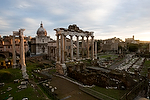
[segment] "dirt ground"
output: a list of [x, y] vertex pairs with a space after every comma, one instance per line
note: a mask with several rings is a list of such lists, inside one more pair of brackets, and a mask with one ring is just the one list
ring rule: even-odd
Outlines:
[[79, 89], [79, 86], [72, 83], [64, 79], [54, 76], [55, 77], [53, 77], [51, 82], [52, 86], [56, 86], [57, 88], [58, 89], [54, 92], [58, 95], [59, 98], [65, 100], [65, 99], [68, 100], [97, 100], [97, 99], [83, 92]]

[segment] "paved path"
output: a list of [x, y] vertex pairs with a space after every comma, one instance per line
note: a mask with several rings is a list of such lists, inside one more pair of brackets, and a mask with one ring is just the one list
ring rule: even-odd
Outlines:
[[121, 63], [125, 62], [126, 58], [123, 58], [121, 61], [117, 62], [109, 67], [109, 69], [114, 69], [120, 65]]
[[68, 98], [65, 100], [99, 100], [90, 95], [80, 90], [78, 85], [75, 84], [63, 78], [58, 77], [54, 76], [52, 79], [51, 84], [52, 86], [57, 87], [57, 90], [55, 90], [56, 95], [57, 93], [58, 98], [63, 99]]

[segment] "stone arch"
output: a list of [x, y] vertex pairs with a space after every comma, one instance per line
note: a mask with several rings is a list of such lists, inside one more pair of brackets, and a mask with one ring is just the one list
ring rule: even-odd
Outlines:
[[5, 54], [1, 53], [0, 52], [0, 57], [5, 58], [7, 57]]

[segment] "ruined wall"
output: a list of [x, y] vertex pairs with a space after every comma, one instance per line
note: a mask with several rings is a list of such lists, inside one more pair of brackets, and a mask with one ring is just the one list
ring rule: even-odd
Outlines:
[[111, 71], [107, 73], [102, 71], [92, 70], [86, 69], [84, 66], [84, 69], [82, 64], [78, 64], [78, 65], [67, 66], [68, 76], [84, 84], [85, 85], [96, 85], [102, 87], [117, 87], [119, 89], [123, 88], [123, 87], [127, 89], [128, 89], [134, 86], [136, 83], [131, 76], [126, 73], [122, 73], [114, 71]]

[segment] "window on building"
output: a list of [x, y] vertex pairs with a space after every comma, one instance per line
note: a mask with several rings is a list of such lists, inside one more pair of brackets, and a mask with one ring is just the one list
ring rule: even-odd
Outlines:
[[51, 53], [53, 53], [53, 50], [51, 50]]
[[45, 50], [45, 47], [44, 46], [42, 48], [44, 54]]

